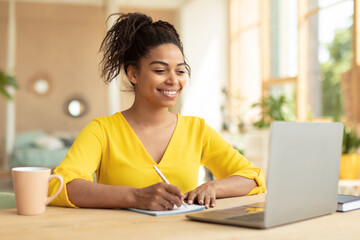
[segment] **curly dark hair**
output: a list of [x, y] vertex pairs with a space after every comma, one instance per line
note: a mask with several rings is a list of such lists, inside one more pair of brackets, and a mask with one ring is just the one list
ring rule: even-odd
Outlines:
[[[159, 45], [171, 43], [176, 45], [184, 56], [183, 47], [179, 35], [173, 25], [167, 22], [159, 20], [160, 21], [153, 22], [152, 18], [142, 13], [129, 13], [125, 14], [121, 13], [117, 13], [109, 16], [109, 18], [115, 15], [120, 15], [112, 27], [107, 33], [101, 44], [100, 51], [104, 52], [103, 58], [100, 64], [101, 66], [101, 76], [104, 80], [105, 83], [109, 83], [120, 74], [122, 68], [127, 75], [127, 67], [131, 65], [137, 68], [139, 63], [140, 58], [146, 55], [150, 49], [159, 46]], [[191, 71], [190, 67], [184, 59], [186, 69], [189, 76]]]

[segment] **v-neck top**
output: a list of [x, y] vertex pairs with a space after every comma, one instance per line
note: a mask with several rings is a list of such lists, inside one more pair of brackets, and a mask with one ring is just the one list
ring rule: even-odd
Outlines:
[[[157, 165], [160, 164], [166, 153], [166, 151], [171, 144], [173, 137], [171, 137], [169, 142], [166, 148], [164, 153], [159, 162], [159, 163], [156, 163], [155, 161], [149, 153], [131, 126], [124, 116], [120, 113], [119, 112], [122, 121], [123, 121], [126, 126], [127, 124], [127, 129], [129, 130], [129, 134], [134, 138], [134, 141], [137, 141], [138, 145], [143, 148], [144, 155], [148, 155], [148, 158], [146, 159], [149, 159]], [[176, 123], [172, 136], [177, 132], [176, 129], [178, 125], [177, 123], [179, 118], [179, 114], [177, 114], [176, 117], [177, 118]]]
[[[249, 194], [261, 193], [265, 191], [265, 181], [263, 172], [260, 168], [254, 167], [252, 163], [246, 159], [213, 129], [205, 123], [204, 119], [198, 117], [184, 116], [177, 114], [177, 124], [170, 141], [159, 164], [154, 161], [123, 115], [119, 112], [111, 116], [97, 118], [91, 121], [79, 134], [64, 159], [54, 171], [54, 173], [62, 176], [64, 180], [64, 186], [60, 194], [50, 204], [55, 205], [77, 207], [70, 202], [65, 185], [75, 179], [83, 179], [94, 182], [94, 173], [96, 173], [96, 182], [103, 184], [129, 186], [139, 188], [143, 188], [162, 181], [154, 169], [153, 164], [159, 168], [171, 184], [178, 186], [183, 194], [198, 187], [198, 179], [199, 167], [202, 165], [207, 167], [217, 179], [225, 178], [234, 175], [239, 175], [256, 181], [258, 185]], [[49, 191], [51, 193], [57, 190], [57, 181], [51, 181]]]

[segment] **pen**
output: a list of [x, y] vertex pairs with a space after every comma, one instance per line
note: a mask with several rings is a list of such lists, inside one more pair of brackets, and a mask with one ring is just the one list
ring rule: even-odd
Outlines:
[[[157, 165], [153, 165], [154, 168], [157, 173], [162, 179], [165, 183], [170, 184], [170, 183], [162, 173], [156, 166]], [[186, 209], [187, 207], [183, 201], [182, 200], [182, 204]]]

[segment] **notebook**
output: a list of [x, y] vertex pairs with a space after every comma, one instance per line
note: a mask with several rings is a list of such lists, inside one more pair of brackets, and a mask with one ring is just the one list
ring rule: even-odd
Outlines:
[[177, 214], [198, 211], [205, 209], [205, 206], [203, 205], [199, 205], [195, 204], [189, 205], [185, 203], [186, 207], [183, 206], [183, 205], [179, 207], [175, 206], [172, 210], [160, 211], [155, 211], [145, 210], [133, 208], [129, 208], [128, 210], [146, 214], [154, 216], [161, 216]]
[[267, 191], [265, 203], [259, 203], [227, 209], [201, 212], [186, 215], [189, 219], [200, 221], [256, 228], [267, 228], [281, 225], [329, 214], [335, 212], [337, 208], [339, 166], [341, 154], [343, 127], [342, 123], [288, 122], [278, 122], [274, 121], [271, 126], [269, 138], [269, 154], [267, 174]]
[[345, 212], [353, 210], [360, 209], [360, 196], [357, 196], [340, 194], [338, 196], [338, 204], [337, 211], [340, 212]]

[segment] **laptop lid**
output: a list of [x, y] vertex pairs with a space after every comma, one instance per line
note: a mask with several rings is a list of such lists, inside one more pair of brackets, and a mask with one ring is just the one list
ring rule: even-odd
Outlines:
[[269, 144], [269, 156], [267, 173], [267, 192], [265, 206], [265, 213], [259, 221], [253, 219], [249, 220], [247, 214], [243, 215], [243, 210], [252, 209], [253, 206], [248, 206], [244, 208], [237, 207], [229, 209], [202, 212], [186, 215], [190, 219], [217, 223], [251, 227], [260, 228], [266, 228], [319, 216], [331, 213], [336, 210], [338, 181], [342, 143], [343, 125], [339, 123], [285, 122], [273, 122], [271, 126]]
[[343, 123], [305, 122], [272, 122], [271, 129], [269, 147], [269, 157], [267, 181], [267, 193], [265, 207], [266, 211], [265, 216], [265, 227], [269, 227], [314, 217], [336, 212], [339, 174], [339, 167], [342, 147]]

